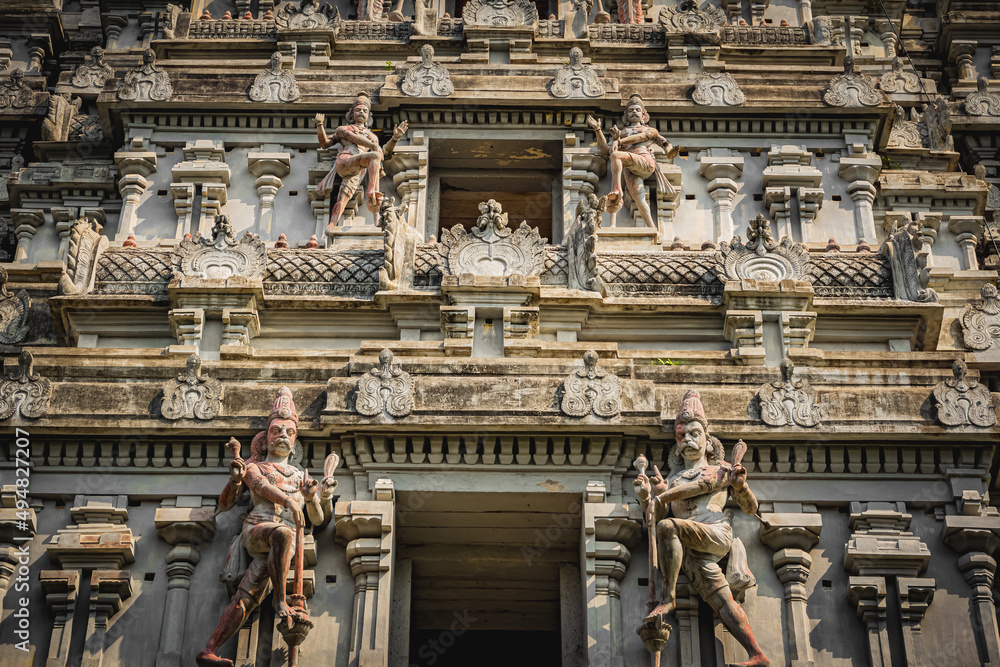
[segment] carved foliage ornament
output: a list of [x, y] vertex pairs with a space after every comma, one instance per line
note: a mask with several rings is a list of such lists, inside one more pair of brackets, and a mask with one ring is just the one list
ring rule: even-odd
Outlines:
[[921, 92], [921, 84], [918, 75], [910, 71], [903, 70], [903, 62], [901, 58], [897, 57], [892, 60], [891, 70], [881, 76], [879, 82], [879, 86], [885, 93], [917, 93]]
[[550, 82], [549, 91], [553, 97], [564, 99], [569, 98], [596, 98], [605, 94], [605, 90], [595, 70], [583, 62], [583, 51], [578, 47], [573, 47], [570, 51], [569, 64], [560, 68]]
[[727, 19], [725, 12], [709, 2], [703, 3], [700, 9], [694, 0], [687, 0], [678, 5], [667, 8], [660, 13], [659, 22], [662, 28], [668, 32], [713, 32], [726, 23]]
[[124, 101], [164, 101], [170, 98], [173, 92], [167, 72], [155, 65], [155, 54], [152, 49], [147, 48], [143, 53], [143, 64], [127, 72], [118, 90], [118, 98]]
[[966, 113], [975, 116], [1000, 116], [1000, 95], [988, 91], [988, 79], [981, 75], [977, 80], [977, 92], [972, 93], [967, 96], [964, 103]]
[[780, 243], [775, 241], [771, 235], [770, 224], [761, 214], [757, 218], [749, 221], [746, 244], [736, 235], [730, 243], [723, 242], [716, 256], [717, 271], [723, 280], [744, 280], [779, 281], [787, 279], [800, 280], [808, 280], [808, 252], [802, 243], [793, 243], [789, 237], [783, 237]]
[[8, 82], [0, 85], [0, 108], [13, 108], [17, 109], [24, 108], [31, 106], [33, 101], [33, 92], [23, 81], [24, 72], [19, 67], [10, 72]]
[[85, 63], [76, 68], [70, 80], [70, 84], [76, 88], [103, 88], [105, 81], [114, 76], [114, 72], [110, 65], [104, 62], [104, 49], [99, 46], [95, 46], [87, 57]]
[[534, 26], [538, 20], [537, 10], [535, 4], [529, 0], [470, 0], [462, 9], [463, 23], [468, 26], [499, 27]]
[[853, 57], [846, 57], [845, 62], [845, 73], [833, 78], [826, 88], [823, 97], [825, 103], [830, 106], [837, 107], [868, 107], [877, 106], [883, 102], [883, 95], [876, 89], [874, 81], [868, 76], [854, 73]]
[[572, 417], [582, 417], [592, 413], [598, 417], [611, 418], [619, 415], [621, 411], [621, 389], [619, 377], [598, 367], [598, 356], [594, 350], [588, 350], [583, 356], [584, 368], [574, 370], [563, 383], [563, 394], [560, 406], [563, 413]]
[[986, 284], [981, 288], [982, 304], [967, 304], [964, 309], [960, 318], [963, 334], [963, 340], [965, 347], [971, 350], [982, 351], [989, 350], [1000, 336], [1000, 304], [997, 287], [991, 284]]
[[756, 396], [759, 404], [761, 420], [769, 426], [789, 426], [812, 427], [819, 425], [821, 420], [820, 410], [816, 403], [816, 393], [807, 380], [793, 381], [794, 366], [790, 359], [784, 358], [779, 366], [782, 377], [780, 381], [766, 383], [760, 387]]
[[738, 84], [729, 73], [704, 73], [697, 78], [692, 92], [692, 99], [697, 105], [714, 106], [742, 106], [746, 100], [744, 93], [740, 90]]
[[47, 411], [52, 391], [51, 381], [33, 372], [33, 356], [26, 350], [21, 350], [18, 359], [18, 369], [0, 380], [0, 420], [6, 420], [19, 413], [22, 418], [35, 419], [42, 417]]
[[592, 290], [604, 293], [605, 287], [599, 273], [596, 250], [597, 244], [597, 228], [600, 223], [601, 215], [606, 209], [606, 196], [599, 199], [592, 192], [582, 196], [577, 205], [575, 222], [566, 236], [569, 277], [568, 286], [572, 289]]
[[539, 236], [538, 230], [522, 222], [516, 232], [507, 227], [507, 214], [502, 212], [501, 204], [492, 199], [479, 204], [480, 215], [475, 226], [467, 233], [461, 224], [442, 232], [441, 243], [447, 248], [448, 270], [453, 275], [468, 273], [483, 276], [507, 276], [517, 274], [528, 276], [539, 275], [543, 266], [545, 253], [545, 239]]
[[193, 354], [187, 359], [186, 372], [166, 382], [163, 387], [163, 400], [161, 404], [161, 415], [168, 420], [189, 419], [210, 420], [219, 415], [222, 407], [223, 388], [220, 380], [201, 375], [201, 359], [197, 354]]
[[[880, 254], [889, 257], [892, 267], [894, 293], [898, 299], [920, 302], [934, 302], [938, 301], [936, 291], [927, 287], [929, 274], [918, 261], [917, 252], [924, 244], [916, 233], [913, 225], [908, 225], [891, 233], [880, 249]], [[922, 255], [919, 260], [926, 264], [926, 256]]]
[[288, 2], [284, 3], [275, 15], [275, 22], [280, 28], [295, 29], [311, 29], [332, 27], [340, 21], [339, 10], [334, 9], [329, 3], [320, 4], [317, 0], [302, 0], [299, 8], [294, 8], [294, 3]]
[[428, 96], [446, 97], [452, 93], [454, 89], [449, 77], [449, 71], [443, 66], [433, 62], [434, 52], [432, 45], [426, 44], [421, 47], [421, 62], [408, 68], [401, 83], [401, 91], [408, 96]]
[[940, 382], [934, 388], [932, 394], [935, 404], [938, 421], [947, 426], [959, 426], [970, 425], [987, 428], [996, 424], [996, 408], [992, 405], [990, 391], [983, 385], [967, 378], [968, 368], [963, 360], [955, 360], [953, 367], [954, 378]]
[[0, 343], [8, 345], [16, 345], [22, 343], [27, 336], [28, 328], [26, 322], [30, 307], [30, 298], [25, 290], [20, 290], [15, 294], [10, 293], [7, 288], [8, 275], [6, 270], [0, 265]]
[[355, 405], [356, 410], [359, 414], [371, 417], [385, 414], [391, 417], [400, 418], [410, 415], [414, 408], [414, 386], [411, 376], [394, 363], [394, 354], [388, 349], [383, 349], [379, 355], [379, 364], [368, 371], [358, 381]]
[[185, 238], [178, 247], [176, 265], [181, 274], [190, 277], [199, 277], [212, 280], [224, 280], [234, 276], [241, 276], [248, 279], [259, 279], [263, 277], [266, 266], [266, 250], [262, 241], [255, 235], [246, 232], [238, 242], [228, 216], [218, 215], [215, 219], [212, 240], [202, 238], [199, 232], [194, 238]]
[[293, 102], [301, 96], [293, 73], [281, 68], [281, 53], [275, 52], [271, 57], [269, 69], [258, 74], [249, 91], [249, 97], [251, 101], [260, 102]]
[[68, 247], [66, 255], [66, 266], [59, 280], [59, 293], [65, 295], [87, 293], [93, 288], [96, 274], [98, 256], [109, 246], [109, 239], [101, 234], [102, 228], [98, 222], [80, 218], [71, 227]]

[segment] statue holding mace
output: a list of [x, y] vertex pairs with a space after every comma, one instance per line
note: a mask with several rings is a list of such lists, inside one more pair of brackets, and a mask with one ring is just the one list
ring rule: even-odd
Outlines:
[[[225, 569], [238, 568], [242, 547], [252, 556], [233, 599], [223, 613], [217, 627], [195, 660], [200, 667], [233, 667], [233, 662], [216, 654], [219, 648], [238, 631], [251, 611], [271, 592], [279, 630], [289, 647], [289, 667], [295, 667], [297, 660], [297, 647], [312, 627], [302, 595], [305, 512], [314, 526], [325, 525], [332, 516], [332, 499], [337, 483], [333, 476], [340, 457], [333, 453], [326, 459], [322, 483], [311, 478], [308, 473], [289, 462], [296, 441], [298, 417], [291, 392], [286, 386], [279, 390], [271, 411], [266, 429], [252, 438], [250, 459], [245, 460], [240, 457], [241, 444], [232, 437], [227, 446], [233, 455], [229, 468], [230, 478], [219, 498], [219, 512], [226, 511], [233, 507], [244, 493], [249, 492], [253, 508], [245, 520], [241, 533], [230, 549]], [[294, 593], [286, 596], [286, 582], [294, 558]]]
[[[646, 475], [647, 461], [643, 455], [634, 462], [640, 473], [634, 481], [635, 492], [645, 516], [650, 535], [650, 597], [648, 615], [637, 631], [652, 654], [654, 667], [659, 666], [659, 654], [669, 637], [671, 627], [664, 618], [676, 608], [676, 584], [682, 567], [693, 587], [716, 611], [725, 626], [749, 654], [749, 661], [739, 663], [740, 667], [767, 667], [770, 663], [755, 639], [746, 614], [734, 597], [757, 582], [747, 567], [745, 549], [741, 541], [733, 536], [731, 513], [723, 510], [729, 496], [746, 514], [757, 515], [758, 504], [746, 481], [747, 470], [740, 464], [747, 448], [741, 439], [733, 449], [732, 462], [724, 461], [724, 449], [718, 439], [708, 434], [708, 424], [698, 391], [689, 390], [684, 397], [675, 422], [676, 443], [668, 455], [669, 474], [666, 480], [654, 465], [652, 478]], [[662, 579], [662, 596], [656, 600], [653, 564], [658, 564]], [[727, 573], [722, 571], [718, 561], [729, 555]]]

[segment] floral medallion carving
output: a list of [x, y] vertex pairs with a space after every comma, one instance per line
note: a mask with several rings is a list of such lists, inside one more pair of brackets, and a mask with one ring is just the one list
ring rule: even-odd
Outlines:
[[104, 48], [95, 45], [85, 60], [85, 64], [79, 65], [74, 71], [69, 83], [76, 88], [103, 88], [105, 81], [115, 75], [111, 66], [104, 62]]
[[887, 93], [917, 93], [921, 92], [921, 85], [919, 77], [911, 71], [904, 70], [903, 66], [903, 62], [901, 58], [897, 57], [892, 60], [891, 70], [882, 75], [879, 80], [879, 86], [881, 90]]
[[321, 5], [317, 0], [302, 0], [299, 7], [295, 8], [294, 3], [290, 2], [283, 3], [275, 15], [275, 21], [278, 27], [289, 29], [311, 29], [332, 27], [340, 21], [339, 10], [334, 9], [330, 4], [325, 2]]
[[686, 0], [678, 5], [668, 7], [661, 12], [659, 18], [659, 24], [666, 32], [714, 32], [728, 21], [724, 11], [710, 2], [706, 2], [699, 8], [695, 0]]
[[779, 364], [782, 380], [766, 383], [759, 388], [756, 395], [760, 411], [760, 417], [764, 423], [770, 426], [788, 426], [815, 427], [821, 423], [821, 415], [819, 407], [816, 403], [816, 393], [807, 380], [793, 381], [794, 366], [791, 360], [787, 357]]
[[982, 351], [989, 350], [1000, 337], [1000, 304], [997, 287], [991, 284], [986, 284], [981, 288], [982, 304], [967, 304], [962, 313], [960, 319], [965, 347], [971, 350]]
[[940, 382], [934, 388], [932, 393], [939, 422], [946, 426], [961, 426], [970, 425], [987, 428], [996, 424], [996, 411], [992, 404], [989, 389], [978, 382], [967, 378], [968, 368], [963, 360], [955, 360], [953, 367], [954, 378]]
[[6, 420], [18, 414], [23, 418], [38, 419], [47, 412], [52, 392], [51, 381], [33, 372], [33, 356], [28, 350], [21, 350], [18, 359], [18, 368], [0, 381], [0, 420]]
[[549, 91], [553, 97], [564, 99], [572, 98], [576, 99], [600, 97], [605, 94], [605, 89], [594, 69], [583, 62], [583, 51], [578, 47], [573, 47], [570, 51], [569, 64], [560, 68], [550, 82]]
[[366, 372], [358, 381], [355, 405], [355, 409], [359, 414], [372, 417], [384, 414], [396, 418], [402, 418], [411, 414], [414, 408], [414, 385], [411, 376], [394, 363], [394, 354], [388, 349], [383, 349], [379, 355], [379, 364]]
[[729, 73], [722, 72], [720, 73], [703, 73], [696, 79], [692, 93], [692, 99], [697, 105], [714, 106], [742, 106], [746, 100], [744, 93], [740, 90], [738, 84]]
[[854, 73], [853, 57], [846, 57], [845, 62], [845, 72], [831, 80], [826, 89], [823, 96], [824, 101], [827, 105], [835, 107], [868, 107], [880, 105], [883, 101], [883, 95], [876, 89], [874, 81], [868, 76]]
[[298, 99], [300, 95], [294, 74], [281, 68], [281, 54], [275, 51], [271, 57], [269, 69], [258, 74], [249, 91], [249, 100], [257, 102], [292, 102]]
[[127, 72], [118, 90], [119, 99], [125, 101], [164, 101], [170, 98], [173, 92], [167, 72], [155, 65], [155, 54], [152, 49], [147, 48], [143, 53], [143, 64]]
[[163, 387], [163, 399], [161, 405], [161, 415], [168, 420], [188, 419], [211, 420], [219, 415], [222, 407], [223, 387], [220, 380], [201, 375], [201, 358], [196, 354], [192, 354], [187, 360], [185, 372], [166, 382]]
[[426, 96], [446, 97], [455, 91], [448, 71], [444, 66], [434, 63], [434, 51], [432, 45], [426, 44], [421, 47], [421, 63], [408, 67], [400, 86], [404, 95], [417, 97]]
[[965, 100], [964, 107], [967, 114], [975, 116], [1000, 116], [1000, 95], [988, 91], [988, 79], [981, 75], [977, 80], [977, 91], [968, 95]]
[[266, 250], [264, 244], [257, 236], [246, 231], [238, 242], [228, 216], [220, 215], [215, 218], [212, 240], [202, 238], [199, 233], [193, 238], [184, 238], [177, 250], [176, 267], [182, 275], [213, 280], [224, 280], [233, 276], [241, 276], [248, 279], [259, 279], [263, 277], [266, 266]]
[[27, 292], [23, 289], [14, 294], [7, 290], [8, 272], [0, 265], [0, 343], [8, 345], [18, 345], [24, 341], [28, 333], [28, 327], [26, 322], [30, 307], [30, 299]]
[[507, 276], [517, 274], [528, 276], [539, 275], [544, 263], [546, 239], [540, 237], [538, 231], [523, 222], [515, 232], [507, 226], [508, 215], [503, 212], [500, 204], [493, 199], [479, 204], [480, 215], [475, 226], [468, 233], [461, 224], [449, 230], [444, 230], [441, 235], [441, 243], [447, 250], [448, 272], [453, 275], [468, 273], [481, 276]]
[[463, 22], [466, 26], [499, 27], [534, 26], [538, 20], [537, 10], [535, 4], [529, 0], [471, 0], [462, 8], [462, 16]]
[[598, 355], [594, 350], [588, 350], [583, 357], [584, 367], [573, 371], [563, 383], [563, 392], [560, 407], [565, 415], [573, 417], [583, 417], [591, 414], [603, 418], [617, 417], [621, 411], [621, 390], [620, 381], [617, 376], [598, 367]]
[[24, 72], [20, 68], [16, 68], [10, 71], [8, 82], [0, 85], [0, 108], [13, 108], [18, 109], [28, 107], [32, 105], [34, 95], [32, 90], [23, 82]]
[[747, 242], [744, 244], [739, 236], [735, 236], [730, 243], [723, 242], [716, 256], [717, 271], [723, 280], [744, 280], [779, 281], [787, 279], [800, 280], [808, 280], [808, 252], [802, 243], [793, 243], [789, 237], [783, 237], [779, 243], [773, 239], [770, 228], [770, 222], [760, 214], [756, 219], [750, 220], [747, 232]]

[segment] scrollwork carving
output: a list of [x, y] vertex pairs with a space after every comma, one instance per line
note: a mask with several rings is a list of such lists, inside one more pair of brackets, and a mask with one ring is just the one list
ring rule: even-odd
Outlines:
[[471, 0], [462, 8], [462, 15], [464, 26], [500, 27], [534, 26], [538, 20], [537, 10], [535, 4], [529, 0]]
[[756, 395], [762, 421], [769, 426], [788, 426], [815, 427], [821, 423], [821, 415], [819, 407], [816, 403], [816, 393], [807, 380], [793, 381], [794, 366], [791, 360], [787, 357], [779, 364], [782, 380], [766, 383], [759, 388]]
[[28, 327], [26, 323], [31, 303], [27, 292], [22, 289], [15, 293], [9, 292], [7, 288], [8, 272], [0, 265], [0, 343], [8, 345], [18, 345], [24, 341], [28, 333]]
[[1000, 337], [1000, 303], [996, 286], [988, 283], [981, 288], [982, 304], [967, 304], [960, 317], [964, 344], [967, 349], [979, 351], [989, 350]]
[[723, 10], [707, 1], [699, 8], [695, 0], [686, 0], [676, 6], [668, 7], [661, 12], [659, 18], [659, 24], [666, 32], [714, 32], [728, 21]]
[[0, 87], [0, 108], [12, 108], [19, 109], [31, 106], [33, 101], [34, 95], [32, 90], [23, 82], [24, 72], [19, 68], [14, 68], [9, 75], [9, 81]]
[[408, 68], [400, 85], [401, 91], [408, 96], [429, 96], [446, 97], [452, 94], [454, 88], [449, 76], [449, 72], [444, 66], [434, 63], [434, 51], [432, 45], [426, 44], [421, 47], [421, 62]]
[[714, 106], [742, 106], [746, 100], [744, 93], [740, 90], [738, 84], [730, 74], [725, 72], [703, 73], [697, 78], [692, 91], [692, 99], [697, 105]]
[[569, 288], [604, 292], [604, 284], [600, 276], [596, 252], [597, 242], [597, 229], [600, 225], [601, 215], [606, 210], [606, 197], [598, 198], [592, 192], [580, 197], [576, 210], [576, 220], [566, 236], [569, 282]]
[[241, 276], [248, 279], [259, 279], [263, 277], [266, 266], [266, 250], [264, 244], [257, 236], [246, 231], [238, 242], [228, 216], [218, 215], [215, 219], [212, 240], [203, 238], [198, 234], [193, 238], [185, 238], [178, 247], [175, 266], [182, 275], [213, 280], [224, 280], [232, 276]]
[[596, 98], [605, 94], [605, 89], [595, 70], [583, 62], [583, 51], [578, 47], [574, 47], [570, 50], [569, 63], [558, 70], [549, 85], [549, 91], [552, 96], [560, 99], [577, 98]]
[[70, 84], [76, 88], [103, 88], [105, 81], [114, 76], [114, 72], [110, 65], [104, 62], [104, 49], [99, 46], [94, 46], [84, 63], [76, 68], [70, 80]]
[[191, 354], [187, 361], [185, 372], [165, 383], [163, 387], [163, 399], [161, 405], [161, 415], [168, 420], [188, 419], [211, 420], [221, 413], [223, 393], [223, 387], [220, 380], [201, 375], [201, 358], [196, 354]]
[[847, 57], [845, 61], [845, 72], [833, 78], [826, 88], [823, 97], [825, 104], [834, 107], [858, 107], [879, 106], [883, 101], [883, 96], [876, 88], [873, 80], [868, 76], [854, 73], [854, 67], [853, 58]]
[[[916, 234], [911, 224], [897, 230], [888, 237], [880, 249], [880, 254], [889, 258], [892, 266], [894, 293], [898, 299], [920, 302], [936, 302], [938, 299], [935, 291], [927, 287], [929, 276], [928, 272], [918, 263], [917, 254], [923, 243]], [[926, 258], [922, 256], [921, 261], [926, 263]]]
[[341, 19], [339, 10], [335, 9], [328, 3], [319, 4], [318, 0], [303, 0], [297, 10], [291, 2], [284, 3], [275, 15], [275, 22], [279, 27], [289, 29], [305, 29], [328, 28], [335, 26]]
[[977, 91], [968, 95], [965, 100], [964, 107], [967, 114], [975, 116], [1000, 116], [1000, 95], [988, 91], [988, 86], [989, 80], [983, 76], [977, 78]]
[[28, 350], [22, 350], [18, 357], [18, 368], [0, 381], [0, 420], [6, 420], [18, 414], [23, 418], [38, 419], [47, 412], [52, 392], [52, 384], [50, 380], [33, 372], [33, 356]]
[[155, 52], [148, 48], [143, 53], [143, 65], [130, 70], [126, 73], [118, 91], [119, 99], [125, 101], [164, 101], [170, 98], [173, 92], [167, 72], [155, 65]]
[[516, 232], [507, 226], [507, 214], [502, 212], [501, 204], [492, 199], [479, 205], [480, 215], [475, 226], [468, 233], [461, 224], [449, 230], [444, 230], [441, 235], [441, 242], [447, 249], [448, 270], [453, 275], [468, 273], [483, 276], [507, 276], [517, 274], [528, 276], [536, 276], [540, 274], [544, 261], [546, 239], [540, 237], [538, 230], [522, 222]]
[[773, 239], [770, 228], [770, 222], [761, 214], [756, 219], [750, 220], [747, 232], [747, 241], [745, 245], [737, 234], [730, 243], [722, 243], [716, 256], [717, 272], [722, 280], [748, 280], [779, 281], [787, 279], [800, 280], [808, 280], [808, 252], [802, 243], [793, 243], [789, 237], [783, 237], [779, 243]]
[[102, 226], [97, 222], [80, 217], [71, 227], [63, 274], [59, 280], [59, 293], [64, 295], [88, 293], [93, 287], [97, 271], [97, 258], [109, 245], [109, 239], [101, 234]]
[[372, 368], [359, 379], [356, 392], [355, 409], [359, 414], [372, 417], [384, 414], [396, 418], [402, 418], [411, 414], [414, 408], [414, 385], [411, 376], [394, 363], [394, 354], [388, 349], [383, 349], [379, 355], [379, 364]]
[[885, 93], [917, 93], [921, 92], [921, 84], [920, 79], [915, 73], [903, 70], [903, 62], [901, 58], [897, 57], [892, 60], [891, 70], [882, 75], [879, 80], [879, 86]]
[[292, 102], [298, 99], [300, 95], [294, 73], [281, 69], [281, 54], [275, 51], [271, 57], [269, 69], [258, 74], [249, 91], [249, 100], [257, 102]]
[[613, 418], [621, 413], [621, 387], [619, 377], [598, 367], [598, 356], [594, 350], [588, 350], [583, 357], [584, 367], [573, 371], [563, 383], [563, 393], [560, 407], [563, 413], [571, 417], [583, 417], [591, 414], [603, 418]]
[[964, 426], [969, 425], [986, 428], [996, 425], [996, 413], [989, 390], [981, 383], [967, 378], [968, 368], [964, 361], [956, 360], [953, 365], [953, 378], [938, 383], [934, 388], [932, 394], [935, 404], [938, 422], [946, 426]]

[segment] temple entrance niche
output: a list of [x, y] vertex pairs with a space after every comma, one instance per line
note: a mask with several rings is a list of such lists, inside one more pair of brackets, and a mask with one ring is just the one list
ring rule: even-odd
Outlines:
[[515, 228], [524, 220], [552, 243], [558, 243], [562, 233], [562, 210], [556, 208], [561, 202], [561, 167], [562, 145], [560, 141], [450, 138], [431, 140], [429, 153], [430, 171], [428, 234], [439, 236], [441, 231], [462, 223], [467, 229], [480, 216], [479, 203], [493, 199], [500, 203]]
[[[407, 590], [409, 608], [408, 665], [506, 665], [522, 663], [525, 655], [532, 655], [533, 664], [573, 664], [573, 651], [582, 641], [572, 619], [580, 619], [580, 494], [544, 493], [436, 493], [400, 492], [397, 506], [398, 557], [394, 613], [406, 614]], [[394, 633], [404, 624], [394, 624]]]

